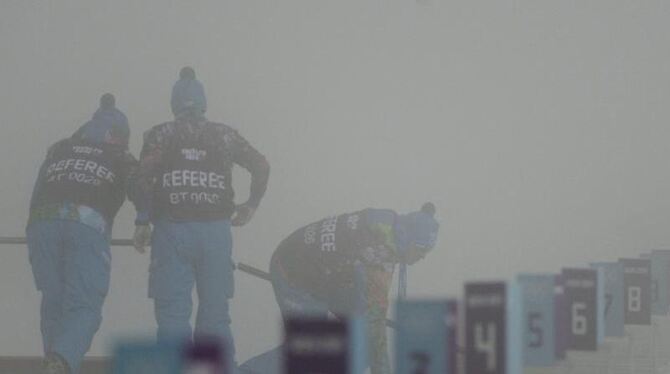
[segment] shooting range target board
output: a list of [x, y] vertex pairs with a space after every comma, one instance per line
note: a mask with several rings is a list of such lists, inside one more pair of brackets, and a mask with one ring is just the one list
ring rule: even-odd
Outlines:
[[652, 316], [652, 330], [654, 335], [655, 353], [655, 359], [659, 366], [667, 366], [670, 362], [670, 316]]
[[461, 353], [459, 337], [459, 331], [461, 331], [460, 316], [460, 308], [462, 305], [455, 299], [451, 299], [447, 301], [447, 309], [448, 313], [447, 318], [447, 369], [446, 374], [458, 374], [458, 364], [460, 353]]
[[567, 346], [568, 350], [587, 351], [596, 351], [603, 337], [604, 327], [602, 318], [597, 318], [602, 314], [599, 309], [604, 307], [604, 302], [598, 302], [604, 299], [604, 290], [600, 285], [604, 282], [599, 282], [599, 277], [602, 278], [602, 271], [595, 269], [568, 268], [562, 270], [566, 298], [565, 305], [568, 323]]
[[670, 363], [670, 329], [670, 250], [664, 249], [659, 249], [651, 251], [652, 301], [652, 323], [655, 336], [656, 359], [660, 366], [664, 366]]
[[659, 366], [666, 366], [670, 361], [670, 320], [670, 250], [652, 250], [651, 255], [652, 295], [652, 320], [655, 348], [655, 359]]
[[447, 300], [420, 300], [415, 301], [399, 301], [396, 305], [395, 372], [399, 374], [456, 374], [447, 370], [451, 367], [449, 359], [455, 359], [449, 354], [450, 348], [450, 323], [452, 329], [456, 327], [453, 323], [454, 316], [449, 313], [453, 313]]
[[625, 324], [632, 325], [651, 325], [651, 264], [649, 259], [632, 259], [620, 259], [620, 263], [623, 265], [624, 293], [624, 316]]
[[340, 374], [360, 374], [364, 372], [366, 346], [364, 326], [364, 321], [359, 318], [353, 318], [338, 320], [314, 317], [292, 317], [285, 321], [284, 341], [283, 348], [285, 373], [289, 374], [298, 373]]
[[522, 374], [522, 362], [521, 305], [518, 285], [514, 282], [480, 282], [466, 283], [465, 288], [464, 306], [465, 312], [465, 374]]
[[655, 369], [655, 363], [653, 359], [655, 350], [654, 333], [651, 324], [651, 263], [650, 254], [644, 258], [628, 258], [618, 260], [624, 266], [624, 312], [626, 334], [629, 338], [631, 343], [630, 367], [632, 372], [639, 373], [652, 373]]
[[538, 367], [545, 367], [552, 366], [555, 362], [555, 333], [554, 298], [555, 276], [551, 274], [520, 274], [517, 278], [521, 292], [522, 303], [523, 355], [525, 366]]
[[554, 344], [555, 348], [555, 361], [565, 360], [568, 343], [567, 344], [568, 335], [569, 317], [567, 311], [567, 301], [564, 284], [564, 276], [561, 274], [555, 274], [554, 293], [554, 308], [555, 340]]
[[653, 250], [651, 253], [651, 273], [652, 285], [651, 289], [652, 315], [667, 316], [670, 311], [670, 250]]
[[624, 293], [623, 270], [623, 264], [616, 262], [600, 262], [591, 264], [591, 268], [602, 269], [603, 273], [604, 289], [604, 306], [601, 317], [605, 319], [605, 337], [624, 337]]
[[153, 341], [135, 341], [118, 344], [115, 348], [113, 367], [113, 374], [139, 374], [152, 373], [181, 374], [184, 367], [182, 345], [176, 342], [173, 344], [161, 343], [157, 344]]

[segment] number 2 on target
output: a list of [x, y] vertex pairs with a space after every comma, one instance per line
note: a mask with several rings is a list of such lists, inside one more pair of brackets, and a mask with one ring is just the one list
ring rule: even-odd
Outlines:
[[430, 356], [424, 352], [411, 352], [410, 356], [412, 360], [415, 364], [412, 374], [428, 374], [429, 372]]

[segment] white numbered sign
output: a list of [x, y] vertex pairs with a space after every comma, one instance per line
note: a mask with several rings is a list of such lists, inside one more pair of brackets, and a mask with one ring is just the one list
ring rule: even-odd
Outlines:
[[141, 342], [140, 340], [133, 342], [125, 342], [118, 345], [115, 349], [113, 368], [113, 374], [139, 374], [152, 373], [181, 374], [185, 366], [183, 351], [183, 345], [177, 342], [173, 344], [161, 343], [157, 344], [152, 341]]
[[520, 374], [522, 365], [521, 308], [518, 289], [516, 283], [494, 282], [483, 282], [465, 284], [465, 335], [466, 373], [493, 374]]
[[602, 269], [604, 286], [604, 306], [601, 313], [605, 323], [605, 336], [614, 337], [624, 337], [624, 294], [623, 271], [623, 264], [616, 262], [599, 262], [591, 265], [593, 268]]
[[651, 271], [652, 283], [651, 287], [652, 299], [652, 314], [657, 315], [667, 315], [670, 311], [670, 250], [653, 250], [651, 254]]
[[517, 277], [520, 287], [523, 306], [522, 322], [524, 339], [523, 354], [525, 366], [551, 366], [555, 361], [555, 318], [554, 314], [555, 304], [554, 296], [555, 286], [555, 275], [549, 274], [522, 274]]
[[643, 325], [647, 325], [651, 324], [651, 307], [652, 299], [651, 286], [652, 282], [651, 275], [651, 261], [648, 259], [619, 259], [623, 267], [624, 277], [624, 316], [626, 324]]
[[451, 318], [447, 300], [400, 301], [396, 306], [396, 337], [395, 342], [396, 346], [395, 357], [397, 374], [456, 374], [448, 372], [449, 332], [448, 322]]
[[567, 313], [568, 324], [567, 349], [594, 351], [597, 350], [599, 340], [598, 303], [598, 271], [593, 269], [563, 269], [562, 274], [564, 278], [564, 290], [566, 297], [565, 306]]

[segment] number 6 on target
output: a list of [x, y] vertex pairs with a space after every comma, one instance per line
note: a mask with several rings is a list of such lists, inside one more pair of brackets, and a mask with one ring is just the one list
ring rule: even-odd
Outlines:
[[568, 331], [568, 349], [587, 351], [596, 351], [604, 335], [604, 311], [605, 297], [602, 279], [603, 273], [602, 269], [563, 269], [562, 273], [564, 281], [567, 314], [569, 322], [567, 327]]

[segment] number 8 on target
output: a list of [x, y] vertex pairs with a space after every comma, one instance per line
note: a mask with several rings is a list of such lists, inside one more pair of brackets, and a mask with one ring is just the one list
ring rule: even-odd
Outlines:
[[649, 259], [620, 259], [620, 263], [623, 265], [624, 293], [624, 316], [626, 324], [645, 325], [651, 324], [651, 263]]

